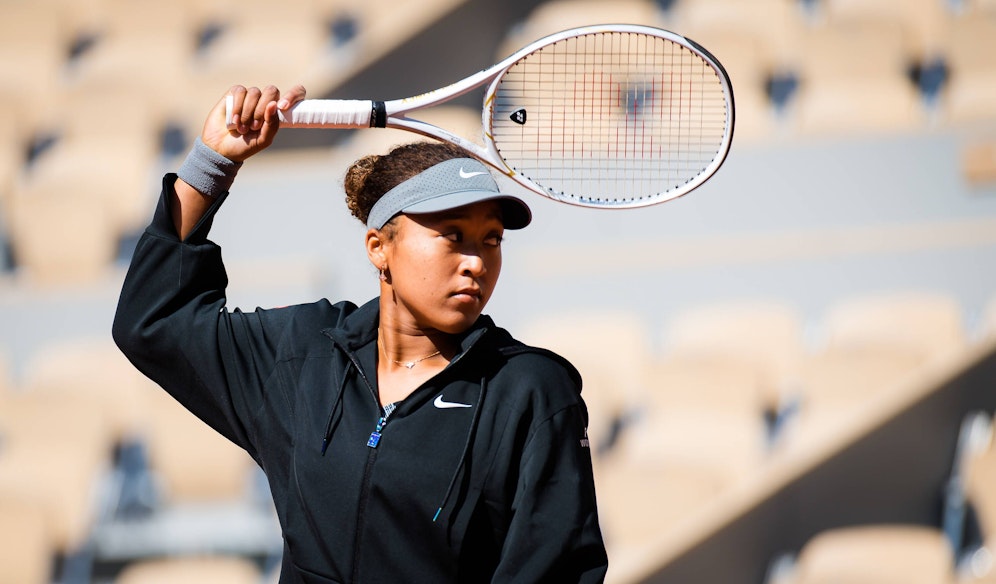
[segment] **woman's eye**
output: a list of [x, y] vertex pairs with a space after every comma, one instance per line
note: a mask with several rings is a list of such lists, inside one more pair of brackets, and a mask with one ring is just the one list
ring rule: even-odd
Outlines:
[[494, 235], [490, 236], [485, 240], [486, 245], [496, 246], [494, 247], [500, 246], [503, 240], [503, 235], [499, 234]]
[[461, 242], [463, 239], [462, 233], [458, 232], [452, 232], [446, 233], [443, 236], [452, 242], [457, 243]]

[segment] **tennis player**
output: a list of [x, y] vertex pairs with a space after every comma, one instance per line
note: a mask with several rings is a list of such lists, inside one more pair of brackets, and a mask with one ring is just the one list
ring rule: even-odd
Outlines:
[[380, 295], [362, 305], [324, 300], [278, 309], [247, 312], [226, 309], [226, 273], [219, 246], [207, 239], [209, 230], [244, 160], [271, 145], [280, 125], [276, 114], [305, 98], [303, 86], [288, 90], [233, 87], [233, 119], [225, 119], [225, 99], [218, 101], [178, 174], [166, 174], [155, 217], [139, 242], [123, 288], [113, 327], [114, 339], [130, 360], [189, 410], [251, 455], [267, 475], [285, 541], [280, 583], [598, 582], [603, 580], [608, 562], [599, 528], [580, 377], [573, 366], [555, 353], [521, 344], [482, 313], [495, 288], [501, 269], [503, 231], [527, 227], [532, 213], [522, 200], [501, 192], [486, 167], [453, 146], [440, 143], [405, 144], [385, 155], [364, 157], [348, 169], [345, 186], [348, 209], [366, 225], [366, 253], [380, 284]]

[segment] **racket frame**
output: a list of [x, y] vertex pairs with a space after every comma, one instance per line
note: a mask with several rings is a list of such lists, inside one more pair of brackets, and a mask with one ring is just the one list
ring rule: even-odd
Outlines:
[[[724, 162], [732, 142], [735, 117], [732, 85], [728, 75], [719, 61], [702, 46], [680, 35], [660, 28], [629, 24], [600, 24], [569, 29], [543, 37], [527, 45], [493, 66], [446, 86], [414, 96], [385, 101], [321, 99], [300, 102], [286, 114], [280, 111], [281, 127], [314, 128], [357, 128], [384, 127], [404, 130], [457, 145], [525, 188], [549, 198], [574, 205], [602, 208], [642, 207], [667, 201], [687, 194], [709, 179]], [[590, 199], [565, 195], [542, 187], [509, 166], [502, 157], [493, 138], [493, 102], [504, 73], [519, 61], [544, 47], [570, 38], [599, 33], [632, 33], [659, 37], [688, 48], [712, 67], [716, 72], [727, 104], [725, 129], [717, 154], [705, 169], [688, 182], [657, 197], [614, 201], [610, 204], [604, 199]], [[482, 111], [483, 146], [438, 126], [410, 117], [410, 113], [447, 102], [487, 84]], [[319, 111], [337, 111], [332, 120], [327, 116], [312, 117], [305, 113], [310, 105]]]

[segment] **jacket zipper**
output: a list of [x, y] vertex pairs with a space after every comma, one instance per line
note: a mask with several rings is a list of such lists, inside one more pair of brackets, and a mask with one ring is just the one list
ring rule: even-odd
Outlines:
[[[369, 493], [369, 486], [373, 468], [377, 455], [377, 448], [381, 439], [383, 429], [387, 422], [387, 416], [382, 415], [379, 419], [367, 442], [369, 450], [362, 480], [357, 512], [356, 527], [354, 533], [352, 582], [359, 582], [361, 539]], [[354, 366], [366, 385], [376, 405], [383, 412], [377, 394], [354, 354], [326, 331], [325, 333], [347, 356]], [[449, 363], [447, 369], [451, 368], [463, 358], [469, 350], [469, 345], [466, 350], [457, 355], [455, 359]], [[483, 336], [484, 332], [478, 335], [478, 339]]]

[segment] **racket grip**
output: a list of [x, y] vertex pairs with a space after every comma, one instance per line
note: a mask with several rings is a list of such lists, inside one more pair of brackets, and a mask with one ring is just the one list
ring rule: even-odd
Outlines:
[[[288, 111], [278, 111], [281, 127], [302, 128], [367, 128], [371, 126], [374, 117], [375, 103], [369, 100], [310, 99], [301, 101]], [[234, 100], [232, 96], [227, 96], [226, 103], [226, 121], [231, 119]]]

